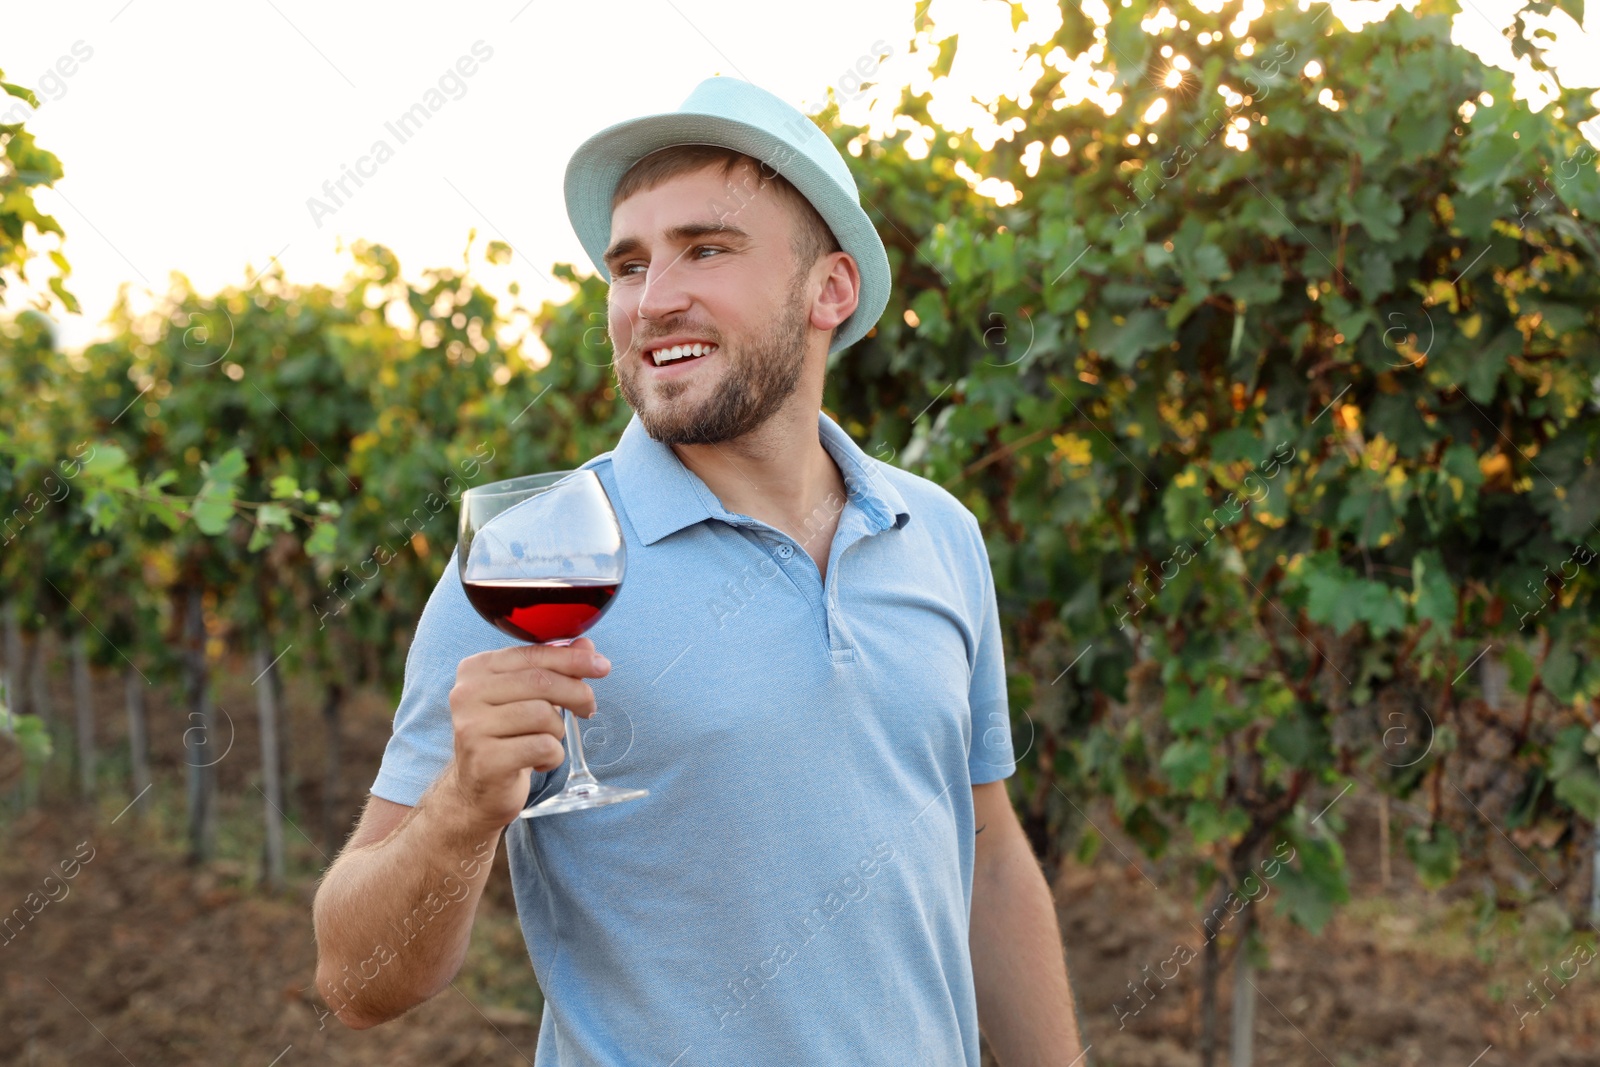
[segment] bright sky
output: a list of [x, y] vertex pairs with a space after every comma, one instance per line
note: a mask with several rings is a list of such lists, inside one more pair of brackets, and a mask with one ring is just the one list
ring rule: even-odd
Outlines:
[[[821, 107], [829, 85], [853, 94], [858, 63], [871, 70], [874, 52], [892, 51], [877, 78], [887, 86], [926, 81], [932, 44], [909, 40], [916, 0], [820, 0], [770, 16], [747, 0], [601, 0], [561, 5], [512, 0], [467, 5], [409, 2], [359, 6], [306, 0], [251, 0], [229, 4], [152, 0], [98, 0], [69, 4], [0, 0], [5, 28], [0, 57], [6, 80], [34, 88], [43, 104], [26, 125], [63, 163], [67, 177], [37, 199], [66, 229], [71, 287], [86, 311], [63, 322], [63, 344], [74, 349], [94, 339], [120, 283], [164, 293], [170, 271], [182, 270], [202, 293], [241, 283], [276, 257], [291, 281], [335, 283], [350, 263], [338, 246], [362, 237], [394, 248], [409, 278], [430, 266], [459, 266], [469, 229], [478, 229], [477, 255], [489, 239], [506, 240], [518, 253], [508, 267], [474, 266], [485, 286], [496, 293], [516, 279], [527, 305], [566, 296], [567, 287], [546, 277], [554, 261], [591, 269], [567, 220], [560, 188], [565, 162], [581, 140], [609, 124], [641, 114], [673, 110], [701, 79], [719, 73], [750, 79], [809, 112]], [[930, 0], [937, 27], [962, 34], [951, 85], [937, 87], [934, 119], [987, 143], [1002, 135], [979, 104], [1032, 82], [1018, 50], [1054, 35], [1060, 15], [1054, 2], [1028, 2], [1031, 19], [1013, 34], [1008, 4], [994, 0]], [[1548, 20], [1563, 50], [1551, 55], [1569, 86], [1600, 86], [1600, 0], [1589, 0], [1586, 35], [1562, 13]], [[1511, 68], [1510, 44], [1498, 36], [1521, 0], [1471, 0], [1457, 20], [1456, 39], [1495, 64]], [[337, 206], [322, 188], [358, 164], [381, 138], [393, 157], [363, 164], [367, 174]], [[1337, 0], [1333, 12], [1351, 28], [1391, 10], [1396, 0]], [[895, 118], [866, 92], [846, 106], [846, 119], [891, 125]], [[413, 106], [445, 102], [404, 139], [386, 127]], [[1518, 94], [1543, 107], [1537, 79], [1523, 76]], [[334, 209], [314, 216], [306, 201], [314, 196]], [[1105, 95], [1085, 80], [1082, 95], [1098, 100]], [[1104, 10], [1101, 0], [1083, 0], [1092, 17]], [[1196, 8], [1216, 10], [1221, 0], [1197, 0]], [[29, 242], [41, 252], [55, 245], [48, 238]], [[0, 121], [14, 102], [0, 95]], [[1136, 0], [1158, 15], [1160, 0]]]

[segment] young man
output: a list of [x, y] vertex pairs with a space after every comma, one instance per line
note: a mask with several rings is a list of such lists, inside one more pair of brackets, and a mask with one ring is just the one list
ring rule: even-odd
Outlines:
[[[996, 596], [977, 520], [934, 483], [871, 458], [820, 409], [826, 360], [868, 332], [888, 302], [889, 263], [839, 152], [798, 110], [740, 80], [703, 82], [678, 111], [619, 123], [585, 142], [567, 168], [568, 215], [610, 288], [608, 327], [619, 388], [635, 413], [615, 449], [589, 461], [616, 508], [627, 541], [628, 575], [607, 614], [569, 649], [514, 644], [474, 613], [450, 562], [419, 621], [393, 735], [358, 829], [322, 882], [315, 905], [319, 988], [342, 1022], [359, 1029], [391, 1019], [443, 989], [460, 967], [493, 852], [504, 832], [520, 921], [545, 1002], [536, 1065], [979, 1064], [978, 1020], [1005, 1067], [1075, 1064], [1082, 1055], [1052, 900], [1001, 781], [1014, 771]], [[607, 784], [648, 788], [645, 799], [524, 821], [517, 812], [566, 784], [561, 705], [588, 720], [584, 748]]]

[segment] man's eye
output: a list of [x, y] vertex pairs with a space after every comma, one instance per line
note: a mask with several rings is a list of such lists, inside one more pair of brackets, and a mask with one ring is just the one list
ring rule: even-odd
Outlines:
[[[629, 261], [618, 266], [613, 273], [614, 277], [635, 275], [647, 269], [648, 264], [640, 261]], [[703, 253], [722, 253], [728, 250], [720, 246], [704, 245], [691, 246], [688, 252], [688, 256], [694, 258], [704, 258]]]

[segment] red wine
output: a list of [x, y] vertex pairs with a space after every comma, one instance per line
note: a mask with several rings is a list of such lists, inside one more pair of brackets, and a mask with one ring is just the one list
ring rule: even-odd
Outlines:
[[574, 638], [585, 632], [603, 613], [619, 587], [618, 582], [501, 579], [463, 582], [467, 597], [477, 611], [500, 630], [518, 639], [543, 643]]

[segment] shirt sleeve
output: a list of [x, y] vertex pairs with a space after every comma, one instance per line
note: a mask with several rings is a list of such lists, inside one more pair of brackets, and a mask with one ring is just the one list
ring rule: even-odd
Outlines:
[[[406, 658], [403, 688], [390, 737], [371, 793], [383, 799], [413, 807], [453, 757], [453, 732], [449, 698], [461, 660], [476, 653], [517, 644], [482, 618], [467, 600], [460, 579], [454, 551], [428, 599]], [[546, 775], [534, 772], [533, 788], [541, 786]]]
[[973, 786], [1010, 777], [1016, 769], [996, 588], [980, 528], [974, 516], [970, 521], [976, 537], [976, 560], [981, 589], [977, 604], [982, 619], [974, 629], [978, 636], [969, 688], [969, 705], [972, 716], [972, 739], [969, 755], [969, 776]]

